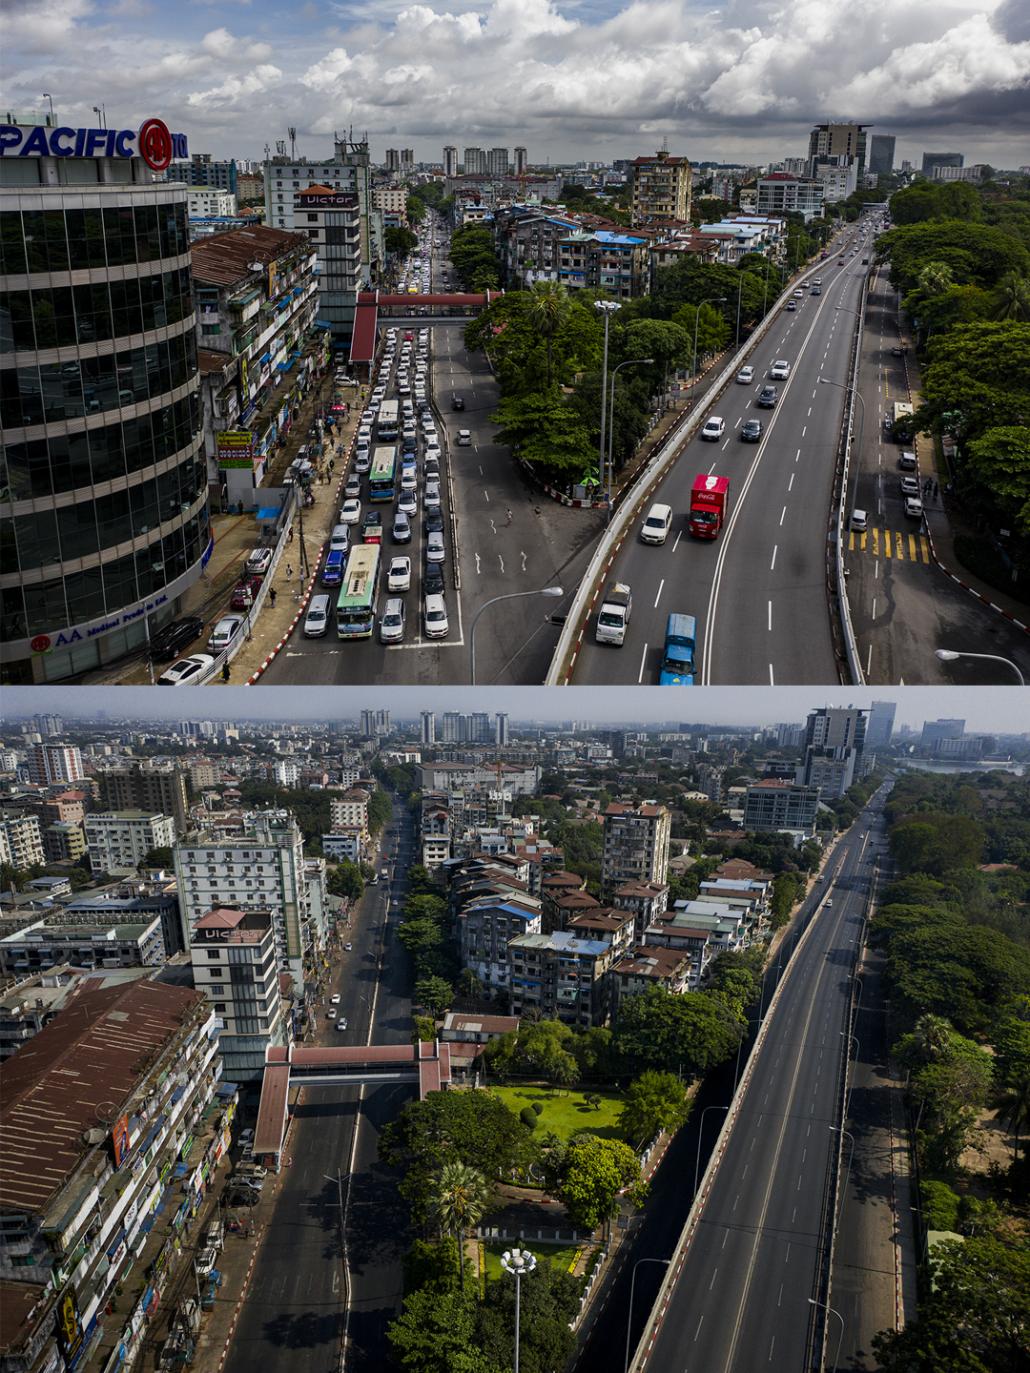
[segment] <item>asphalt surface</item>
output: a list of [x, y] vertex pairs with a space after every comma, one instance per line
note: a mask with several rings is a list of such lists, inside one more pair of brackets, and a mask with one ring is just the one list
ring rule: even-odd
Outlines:
[[[821, 1315], [808, 1301], [821, 1293], [820, 1274], [825, 1258], [824, 1208], [837, 1145], [831, 1127], [838, 1124], [850, 974], [861, 930], [874, 850], [865, 834], [880, 803], [878, 798], [855, 823], [834, 854], [823, 904], [809, 925], [809, 933], [782, 974], [780, 999], [762, 1044], [756, 1048], [752, 1076], [742, 1089], [738, 1113], [663, 1316], [647, 1358], [635, 1360], [634, 1367], [690, 1373], [732, 1373], [815, 1367]], [[718, 1127], [710, 1118], [708, 1128], [714, 1136]]]
[[[409, 1244], [406, 1209], [396, 1193], [396, 1177], [377, 1161], [379, 1131], [412, 1098], [412, 1087], [402, 1085], [371, 1088], [306, 1088], [296, 1110], [287, 1152], [292, 1162], [261, 1248], [226, 1363], [224, 1373], [295, 1373], [300, 1366], [308, 1373], [371, 1373], [387, 1363], [386, 1329], [402, 1300], [402, 1256]], [[342, 953], [330, 984], [342, 997], [333, 1017], [346, 1016], [350, 1030], [336, 1033], [327, 1012], [316, 1031], [322, 1043], [410, 1043], [411, 1005], [405, 982], [405, 962], [393, 940], [414, 846], [412, 819], [398, 806], [386, 837], [387, 848], [397, 847], [393, 881], [368, 888], [354, 915], [348, 934], [354, 950]], [[346, 1220], [346, 1244], [341, 1243], [341, 1199]], [[340, 1361], [346, 1335], [346, 1359]], [[369, 1027], [374, 1002], [374, 1028]]]
[[[495, 596], [518, 596], [487, 609], [475, 629], [476, 682], [543, 683], [561, 629], [552, 620], [570, 601], [604, 523], [600, 512], [572, 510], [553, 502], [525, 479], [508, 448], [495, 442], [496, 427], [491, 420], [501, 396], [483, 353], [468, 353], [462, 338], [467, 319], [382, 319], [381, 328], [430, 329], [428, 394], [435, 406], [440, 437], [443, 509], [448, 560], [444, 567], [450, 632], [445, 640], [428, 641], [422, 636], [420, 583], [424, 541], [422, 510], [414, 519], [412, 542], [398, 546], [390, 542], [391, 508], [384, 505], [383, 566], [400, 553], [412, 559], [412, 590], [401, 594], [406, 606], [406, 632], [403, 644], [385, 646], [373, 639], [341, 643], [332, 631], [321, 639], [305, 639], [300, 624], [262, 679], [262, 684], [424, 684], [470, 683], [472, 623], [478, 611]], [[434, 251], [430, 278], [435, 289], [447, 279], [446, 236]], [[567, 594], [561, 599], [519, 594], [561, 585]], [[471, 445], [457, 447], [458, 429], [470, 430]], [[396, 365], [387, 388], [387, 398], [395, 398]], [[455, 393], [465, 401], [464, 411], [451, 410]], [[386, 599], [385, 588], [379, 596], [380, 611]]]
[[[969, 653], [996, 654], [1015, 662], [1030, 680], [1030, 643], [1025, 632], [985, 606], [956, 583], [933, 561], [925, 526], [905, 517], [898, 459], [903, 446], [893, 443], [882, 430], [882, 417], [896, 401], [910, 400], [906, 357], [894, 358], [889, 350], [899, 342], [898, 301], [886, 267], [875, 272], [869, 293], [860, 363], [856, 475], [846, 509], [860, 508], [867, 512], [867, 533], [848, 532], [845, 548], [849, 602], [859, 648], [859, 658], [868, 681], [883, 684], [936, 684], [995, 685], [1014, 681], [1010, 668], [969, 658], [946, 664], [934, 656], [937, 647], [960, 648]], [[928, 512], [941, 511], [944, 497], [939, 491], [921, 496]], [[962, 577], [962, 567], [955, 562], [953, 570]], [[918, 472], [921, 486], [928, 473]]]
[[[793, 313], [782, 310], [779, 323], [747, 356], [756, 373], [752, 385], [731, 383], [703, 414], [723, 418], [726, 430], [718, 443], [693, 438], [651, 499], [672, 506], [673, 526], [665, 546], [644, 545], [632, 529], [619, 551], [608, 578], [631, 584], [634, 610], [625, 644], [618, 650], [594, 643], [595, 618], [590, 618], [573, 677], [574, 683], [654, 683], [658, 680], [667, 616], [672, 612], [692, 614], [698, 621], [697, 682], [759, 684], [838, 682], [825, 577], [834, 472], [845, 391], [817, 383], [818, 376], [845, 382], [868, 245], [857, 229], [850, 230], [860, 250], [839, 267], [836, 248], [804, 277], [822, 281], [819, 297], [804, 290]], [[730, 515], [715, 541], [693, 540], [686, 531], [692, 485], [700, 473], [730, 477]], [[764, 431], [758, 444], [742, 442], [738, 436], [744, 421], [760, 418]], [[768, 383], [779, 389], [775, 409], [757, 407], [758, 392]], [[771, 381], [767, 372], [778, 358], [789, 361], [792, 375], [785, 381]]]

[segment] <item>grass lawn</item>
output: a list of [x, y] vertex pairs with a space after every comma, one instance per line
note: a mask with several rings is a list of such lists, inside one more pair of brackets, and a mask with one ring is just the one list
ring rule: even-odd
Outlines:
[[[563, 1272], [568, 1272], [578, 1253], [579, 1245], [550, 1245], [537, 1242], [524, 1246], [531, 1250], [539, 1261], [548, 1260], [560, 1267]], [[483, 1241], [483, 1262], [486, 1280], [499, 1279], [503, 1273], [500, 1261], [501, 1255], [515, 1244], [514, 1241]]]
[[599, 1092], [600, 1103], [597, 1109], [586, 1103], [585, 1093], [569, 1089], [553, 1090], [549, 1088], [530, 1087], [494, 1086], [489, 1089], [496, 1095], [517, 1115], [526, 1106], [538, 1101], [544, 1108], [539, 1118], [535, 1133], [540, 1136], [551, 1132], [566, 1140], [577, 1133], [590, 1133], [605, 1138], [622, 1139], [617, 1124], [622, 1105], [621, 1094], [613, 1092]]

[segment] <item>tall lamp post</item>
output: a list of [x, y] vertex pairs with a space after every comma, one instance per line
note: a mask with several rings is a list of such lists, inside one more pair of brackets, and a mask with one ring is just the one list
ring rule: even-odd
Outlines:
[[854, 1159], [855, 1141], [852, 1133], [839, 1127], [830, 1125], [828, 1129], [832, 1132], [841, 1134], [842, 1138], [846, 1138], [850, 1144], [848, 1162], [845, 1173], [844, 1184], [841, 1193], [841, 1198], [837, 1213], [837, 1221], [838, 1225], [843, 1212], [844, 1204], [846, 1197], [846, 1192]]
[[851, 393], [859, 403], [860, 410], [857, 446], [860, 456], [864, 430], [864, 419], [865, 413], [864, 400], [861, 394], [852, 384], [835, 381], [820, 375], [817, 379], [818, 383], [837, 387]]
[[726, 303], [726, 297], [719, 297], [717, 298], [706, 298], [699, 303], [696, 310], [695, 319], [695, 326], [693, 340], [693, 345], [691, 375], [692, 382], [696, 374], [696, 364], [697, 350], [698, 330], [700, 314], [700, 310], [705, 303]]
[[965, 657], [1003, 663], [1010, 668], [1021, 686], [1026, 684], [1022, 672], [1014, 662], [1002, 656], [947, 649], [936, 649], [935, 656], [943, 662], [950, 662]]
[[[632, 365], [651, 365], [656, 361], [652, 358], [629, 359], [620, 363], [613, 369], [610, 390], [607, 449], [607, 479], [604, 483], [608, 508], [608, 518], [610, 519], [612, 506], [613, 464], [614, 402], [615, 398], [616, 380], [619, 371], [624, 367]], [[604, 478], [604, 470], [601, 471], [602, 478]]]
[[834, 1316], [840, 1321], [841, 1331], [838, 1341], [836, 1353], [833, 1364], [834, 1373], [836, 1373], [839, 1363], [840, 1352], [844, 1334], [844, 1321], [842, 1315], [828, 1304], [809, 1297], [808, 1299], [809, 1303], [822, 1309]]
[[714, 1110], [729, 1111], [730, 1105], [720, 1106], [713, 1105], [703, 1109], [699, 1123], [697, 1152], [695, 1170], [694, 1186], [692, 1195], [696, 1196], [698, 1188], [700, 1155], [704, 1123], [704, 1118], [708, 1112]]
[[743, 278], [743, 274], [738, 267], [738, 296], [736, 312], [736, 322], [735, 351], [739, 351], [740, 326], [741, 301]]
[[629, 1373], [631, 1346], [632, 1318], [636, 1272], [640, 1265], [646, 1263], [652, 1263], [669, 1266], [673, 1260], [666, 1258], [657, 1258], [645, 1257], [636, 1261], [632, 1270], [627, 1327], [625, 1358], [625, 1373]]
[[55, 119], [53, 101], [53, 96], [49, 93], [42, 93], [42, 98], [47, 99], [49, 103], [50, 111], [50, 121], [51, 127], [54, 123]]
[[607, 377], [610, 319], [620, 307], [619, 301], [595, 300], [593, 305], [604, 317], [604, 334], [601, 397], [601, 417], [599, 451], [599, 476], [603, 477], [605, 464], [606, 444], [606, 416]]
[[532, 1252], [526, 1249], [515, 1248], [501, 1255], [501, 1265], [504, 1270], [515, 1277], [516, 1289], [514, 1350], [514, 1373], [519, 1373], [520, 1333], [520, 1290], [521, 1276], [533, 1273], [537, 1265], [536, 1259]]
[[544, 588], [504, 594], [491, 598], [480, 607], [473, 618], [470, 628], [470, 672], [471, 684], [475, 685], [476, 677], [475, 632], [478, 621], [483, 612], [497, 602], [529, 596], [540, 595], [558, 599], [564, 595], [564, 589], [558, 585]]

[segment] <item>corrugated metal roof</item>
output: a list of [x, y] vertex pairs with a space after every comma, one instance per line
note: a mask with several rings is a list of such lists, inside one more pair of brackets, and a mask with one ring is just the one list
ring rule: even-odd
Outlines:
[[254, 262], [264, 266], [300, 247], [309, 245], [309, 240], [302, 234], [260, 226], [244, 229], [235, 229], [222, 234], [214, 234], [193, 243], [191, 247], [193, 277], [197, 282], [218, 285], [228, 285], [247, 279], [252, 273]]
[[0, 1134], [5, 1142], [0, 1160], [0, 1207], [42, 1213], [90, 1147], [82, 1141], [85, 1130], [109, 1128], [148, 1067], [205, 998], [194, 990], [147, 981], [119, 987], [85, 990], [45, 1028], [0, 1066]]

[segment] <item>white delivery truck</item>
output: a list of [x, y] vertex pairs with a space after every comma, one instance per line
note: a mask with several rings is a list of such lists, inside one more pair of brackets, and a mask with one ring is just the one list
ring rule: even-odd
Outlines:
[[631, 591], [629, 585], [617, 582], [610, 585], [604, 593], [598, 615], [595, 637], [597, 642], [621, 646], [624, 642], [632, 608]]

